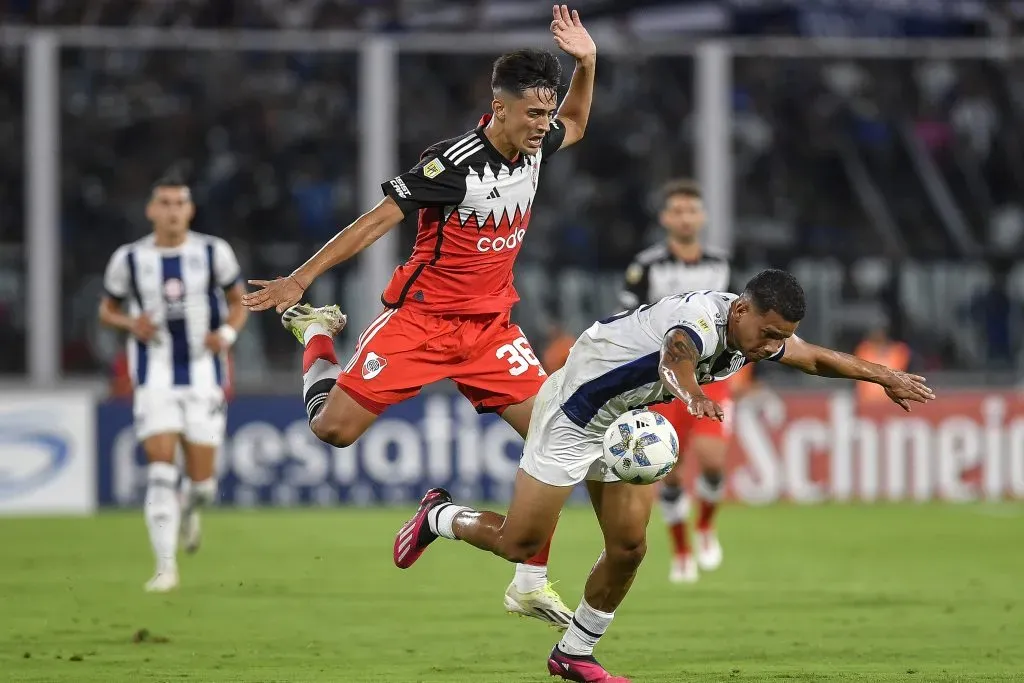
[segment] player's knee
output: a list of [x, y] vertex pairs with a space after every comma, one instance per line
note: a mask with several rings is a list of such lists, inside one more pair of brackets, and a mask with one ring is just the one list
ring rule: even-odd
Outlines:
[[722, 484], [724, 480], [724, 474], [721, 468], [722, 467], [714, 466], [702, 468], [701, 476], [710, 487], [719, 488]]
[[645, 556], [647, 548], [646, 537], [644, 533], [631, 534], [607, 543], [605, 552], [608, 561], [622, 571], [629, 572], [635, 571], [641, 564]]
[[544, 545], [546, 539], [520, 538], [513, 538], [503, 535], [498, 543], [497, 554], [508, 561], [515, 563], [524, 563], [538, 553]]
[[313, 420], [310, 426], [315, 436], [322, 441], [338, 448], [344, 448], [353, 445], [362, 433], [343, 421], [324, 419], [324, 414], [319, 414]]

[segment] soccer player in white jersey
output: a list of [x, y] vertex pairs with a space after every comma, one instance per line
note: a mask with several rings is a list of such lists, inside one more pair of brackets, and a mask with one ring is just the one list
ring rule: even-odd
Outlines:
[[[661, 510], [673, 548], [668, 579], [674, 583], [693, 583], [699, 578], [699, 570], [712, 571], [720, 566], [724, 554], [713, 522], [725, 488], [725, 462], [731, 439], [732, 383], [731, 379], [707, 385], [704, 393], [725, 408], [727, 418], [722, 422], [694, 418], [681, 401], [672, 401], [652, 408], [667, 419], [677, 432], [682, 454], [676, 467], [662, 482], [660, 489]], [[624, 288], [619, 297], [623, 308], [631, 309], [680, 292], [704, 290], [722, 291], [729, 289], [730, 267], [725, 255], [715, 253], [700, 244], [706, 221], [700, 185], [691, 180], [683, 179], [668, 182], [662, 189], [658, 221], [667, 236], [662, 242], [640, 252], [626, 271]], [[691, 548], [688, 525], [691, 504], [685, 488], [684, 463], [687, 458], [696, 458], [701, 472], [695, 483], [698, 505], [695, 525], [696, 553]]]
[[[149, 460], [144, 514], [156, 563], [155, 575], [144, 585], [148, 592], [166, 592], [178, 586], [179, 578], [176, 556], [179, 537], [187, 550], [194, 553], [200, 542], [199, 508], [216, 500], [215, 455], [224, 438], [226, 415], [224, 388], [227, 370], [226, 355], [245, 323], [247, 312], [241, 302], [243, 292], [237, 258], [226, 240], [189, 231], [195, 209], [186, 183], [178, 177], [167, 176], [155, 183], [145, 212], [154, 229], [151, 235], [120, 247], [112, 256], [106, 270], [99, 316], [101, 323], [128, 333], [127, 349], [134, 390], [134, 427]], [[178, 445], [183, 447], [187, 477], [179, 491], [179, 472], [175, 462]]]
[[591, 654], [634, 579], [646, 549], [646, 530], [655, 497], [655, 487], [629, 484], [618, 480], [603, 460], [603, 435], [617, 417], [634, 408], [678, 397], [694, 416], [721, 421], [724, 409], [703, 393], [702, 386], [728, 377], [750, 362], [773, 360], [814, 375], [855, 379], [882, 385], [890, 399], [909, 411], [911, 400], [922, 403], [935, 398], [924, 379], [805, 342], [794, 335], [805, 310], [804, 291], [787, 271], [765, 270], [754, 277], [741, 295], [708, 291], [672, 296], [596, 323], [579, 337], [562, 369], [549, 376], [537, 396], [510, 507], [506, 515], [456, 505], [444, 489], [428, 490], [415, 515], [400, 529], [394, 544], [396, 565], [409, 568], [437, 537], [460, 540], [513, 562], [523, 561], [545, 542], [574, 486], [585, 480], [605, 541], [605, 548], [590, 573], [582, 599], [565, 634], [548, 656], [548, 673], [576, 682], [628, 683], [628, 679], [609, 674]]

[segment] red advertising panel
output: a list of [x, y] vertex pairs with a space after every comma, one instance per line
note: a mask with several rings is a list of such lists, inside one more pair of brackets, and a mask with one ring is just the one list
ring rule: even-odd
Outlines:
[[[728, 496], [732, 499], [756, 505], [784, 500], [807, 504], [824, 501], [929, 500], [966, 501], [984, 499], [1024, 498], [1024, 396], [1008, 391], [942, 391], [938, 399], [907, 414], [891, 403], [860, 407], [851, 393], [758, 394], [742, 402], [735, 411], [733, 440], [729, 456]], [[687, 473], [692, 477], [698, 468], [692, 457], [686, 460]]]

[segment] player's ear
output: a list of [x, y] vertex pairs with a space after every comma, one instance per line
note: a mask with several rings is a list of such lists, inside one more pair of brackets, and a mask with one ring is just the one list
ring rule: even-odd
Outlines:
[[751, 309], [751, 305], [749, 300], [746, 296], [741, 296], [736, 300], [735, 311], [736, 317], [740, 318], [746, 315]]
[[145, 215], [147, 220], [151, 222], [155, 220], [155, 212], [154, 208], [155, 204], [152, 197], [150, 197], [149, 201], [147, 201], [145, 209]]
[[496, 95], [492, 101], [492, 109], [494, 118], [501, 122], [504, 122], [507, 113], [506, 109], [505, 102]]

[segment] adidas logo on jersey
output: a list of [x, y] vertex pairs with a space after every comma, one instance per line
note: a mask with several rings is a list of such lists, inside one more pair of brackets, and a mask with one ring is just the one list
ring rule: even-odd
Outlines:
[[487, 199], [495, 199], [500, 198], [500, 194], [497, 188], [495, 186], [487, 196]]

